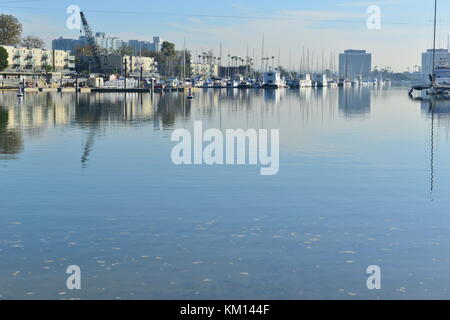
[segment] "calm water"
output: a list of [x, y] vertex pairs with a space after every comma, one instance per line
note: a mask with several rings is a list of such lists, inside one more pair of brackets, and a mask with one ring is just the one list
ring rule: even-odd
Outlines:
[[[450, 106], [438, 105], [432, 115], [428, 103], [408, 100], [406, 88], [291, 90], [268, 91], [250, 90], [198, 90], [193, 102], [176, 93], [155, 96], [131, 94], [82, 94], [77, 103], [74, 94], [30, 93], [20, 103], [14, 93], [0, 93], [0, 294], [2, 299], [75, 298], [114, 299], [332, 299], [450, 298]], [[174, 143], [169, 140], [174, 128], [192, 128], [194, 120], [203, 120], [203, 128], [280, 128], [280, 172], [274, 176], [261, 176], [257, 166], [174, 166], [169, 158]], [[81, 267], [83, 289], [71, 291], [66, 288], [66, 268], [73, 264]], [[382, 290], [368, 290], [366, 268], [370, 265], [380, 265], [382, 272]]]

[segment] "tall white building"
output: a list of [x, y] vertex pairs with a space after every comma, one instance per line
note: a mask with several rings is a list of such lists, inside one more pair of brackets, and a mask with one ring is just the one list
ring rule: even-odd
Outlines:
[[105, 36], [107, 35], [103, 32], [97, 32], [95, 35], [95, 41], [98, 47], [104, 49], [105, 49], [109, 52], [112, 52], [116, 50], [121, 48], [125, 43], [125, 42], [121, 40], [117, 37]]
[[[115, 50], [120, 49], [120, 48], [127, 43], [117, 37], [105, 36], [107, 35], [103, 32], [97, 32], [94, 37], [94, 40], [99, 49], [104, 49], [110, 53], [114, 51]], [[75, 47], [81, 47], [88, 46], [88, 42], [86, 37], [84, 36], [80, 36], [78, 41], [76, 43]]]
[[360, 75], [363, 77], [369, 76], [371, 71], [372, 65], [372, 55], [364, 50], [354, 50], [350, 49], [344, 51], [344, 53], [339, 54], [339, 77], [347, 79], [353, 79]]

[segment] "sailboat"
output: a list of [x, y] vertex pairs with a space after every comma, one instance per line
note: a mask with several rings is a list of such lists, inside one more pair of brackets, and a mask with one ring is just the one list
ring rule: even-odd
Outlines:
[[432, 67], [432, 72], [429, 76], [430, 83], [421, 85], [416, 85], [411, 87], [408, 94], [409, 94], [411, 98], [414, 91], [420, 91], [425, 90], [427, 95], [433, 95], [441, 97], [445, 96], [449, 97], [450, 89], [450, 66], [448, 64], [444, 64], [440, 63], [439, 65], [435, 65], [436, 42], [436, 27], [437, 5], [437, 0], [435, 0], [434, 13], [434, 27], [433, 44]]

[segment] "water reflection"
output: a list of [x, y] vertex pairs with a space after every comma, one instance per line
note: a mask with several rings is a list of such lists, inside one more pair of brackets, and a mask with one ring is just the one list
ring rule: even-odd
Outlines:
[[177, 119], [179, 119], [182, 121], [189, 119], [190, 115], [191, 103], [184, 94], [176, 93], [172, 93], [170, 94], [161, 94], [156, 100], [156, 116], [154, 119], [155, 129], [160, 129], [165, 130], [173, 128]]
[[13, 129], [8, 128], [9, 118], [9, 110], [0, 105], [0, 157], [3, 159], [14, 159], [16, 154], [19, 154], [23, 149], [23, 139], [20, 131]]
[[77, 125], [87, 128], [100, 122], [106, 125], [117, 123], [133, 125], [137, 123], [154, 122], [157, 128], [170, 129], [178, 119], [183, 120], [189, 119], [191, 114], [191, 106], [195, 106], [203, 116], [210, 117], [216, 115], [218, 106], [233, 113], [237, 113], [245, 109], [250, 110], [256, 108], [277, 107], [281, 105], [291, 106], [301, 104], [301, 113], [308, 113], [310, 106], [328, 107], [332, 112], [338, 102], [338, 110], [348, 117], [367, 115], [371, 110], [371, 92], [370, 88], [350, 89], [329, 89], [325, 88], [320, 90], [307, 89], [295, 90], [240, 90], [236, 89], [218, 90], [199, 90], [194, 92], [196, 98], [192, 101], [187, 101], [183, 93], [160, 94], [153, 97], [149, 94], [122, 94], [118, 93], [102, 94], [81, 94], [76, 100], [74, 94], [62, 94], [50, 93], [28, 94], [20, 105], [14, 94], [2, 94], [3, 108], [8, 110], [7, 128], [33, 129], [37, 131], [46, 127], [58, 125]]
[[[20, 161], [11, 161], [9, 169], [0, 167], [3, 188], [0, 221], [3, 227], [0, 242], [2, 296], [6, 298], [79, 298], [228, 299], [271, 299], [441, 298], [448, 295], [449, 250], [448, 231], [448, 199], [450, 171], [446, 164], [449, 157], [448, 141], [438, 141], [438, 119], [447, 117], [441, 107], [430, 113], [429, 106], [424, 107], [425, 118], [401, 87], [390, 92], [371, 88], [369, 101], [363, 91], [351, 89], [313, 90], [197, 90], [193, 101], [187, 101], [183, 94], [175, 93], [151, 96], [135, 94], [80, 94], [77, 102], [71, 94], [27, 94], [20, 106], [14, 94], [1, 94], [1, 135], [5, 130], [20, 133], [27, 152], [22, 152]], [[280, 174], [269, 179], [259, 176], [252, 167], [176, 166], [169, 160], [172, 128], [191, 127], [194, 120], [203, 120], [204, 126], [220, 128], [280, 128]], [[364, 277], [367, 265], [383, 262], [385, 272], [390, 278], [379, 292], [367, 290]], [[65, 270], [71, 264], [82, 265], [87, 290], [63, 292]], [[439, 163], [439, 185], [435, 188], [435, 163]], [[428, 194], [429, 187], [435, 200], [431, 203]]]
[[347, 118], [362, 118], [366, 117], [370, 114], [371, 108], [371, 98], [372, 88], [362, 87], [360, 88], [341, 88], [339, 91], [339, 111], [343, 113]]
[[419, 98], [421, 110], [422, 114], [430, 119], [430, 195], [433, 201], [433, 195], [435, 179], [435, 131], [440, 128], [444, 129], [447, 140], [449, 135], [450, 121], [450, 100], [444, 99], [436, 99], [432, 98]]
[[185, 127], [194, 119], [207, 120], [209, 125], [221, 128], [230, 127], [274, 128], [295, 127], [300, 123], [305, 125], [313, 123], [334, 122], [340, 113], [344, 118], [365, 117], [371, 112], [371, 95], [373, 90], [369, 88], [327, 89], [316, 90], [309, 88], [297, 90], [240, 90], [236, 89], [210, 90], [201, 89], [194, 92], [195, 100], [187, 100], [184, 93], [165, 93], [155, 95], [132, 93], [125, 94], [115, 93], [104, 94], [96, 93], [78, 95], [67, 93], [31, 93], [26, 95], [23, 101], [19, 101], [14, 93], [2, 93], [0, 97], [2, 104], [0, 140], [2, 154], [17, 154], [23, 151], [23, 136], [40, 136], [50, 128], [76, 127], [82, 130], [84, 137], [81, 158], [82, 167], [86, 167], [94, 146], [96, 137], [105, 133], [108, 129], [125, 126], [149, 126], [156, 130], [171, 130], [178, 126]]

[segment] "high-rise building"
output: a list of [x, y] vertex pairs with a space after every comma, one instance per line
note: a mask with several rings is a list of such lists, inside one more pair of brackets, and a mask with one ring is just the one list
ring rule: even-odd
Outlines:
[[351, 49], [343, 51], [344, 53], [339, 54], [339, 77], [347, 79], [353, 79], [360, 75], [363, 77], [369, 76], [371, 71], [371, 65], [372, 55], [364, 50], [356, 50]]
[[154, 51], [153, 43], [149, 41], [131, 40], [130, 41], [129, 39], [128, 44], [132, 50], [132, 54], [136, 56], [142, 55], [141, 54], [142, 52], [149, 51]]
[[[61, 37], [52, 41], [52, 50], [69, 50], [74, 53], [77, 47], [83, 47], [89, 45], [85, 36], [80, 36], [78, 40], [76, 39], [66, 39]], [[112, 37], [106, 36], [105, 32], [97, 32], [94, 37], [94, 41], [100, 49], [104, 49], [109, 52], [113, 52], [113, 51], [118, 49], [124, 45], [124, 41], [123, 41], [116, 37]]]
[[99, 48], [107, 50], [108, 52], [112, 52], [116, 50], [121, 48], [125, 43], [123, 41], [116, 37], [112, 37], [106, 36], [107, 35], [103, 32], [97, 32], [95, 35], [95, 41], [97, 45]]
[[[426, 52], [422, 53], [422, 73], [428, 75], [433, 73], [433, 67], [432, 69], [433, 61], [433, 49], [428, 49]], [[448, 50], [449, 49], [436, 49], [435, 52], [435, 65], [438, 66], [436, 65], [448, 64], [450, 61], [450, 54]]]
[[[158, 36], [153, 37], [153, 42], [147, 41], [134, 40], [130, 40], [126, 42], [116, 37], [107, 36], [105, 32], [96, 32], [94, 38], [95, 42], [100, 49], [104, 49], [109, 53], [113, 53], [115, 50], [120, 49], [123, 45], [127, 45], [131, 47], [133, 55], [138, 56], [141, 52], [150, 51], [160, 51], [162, 44], [162, 39]], [[75, 54], [76, 48], [88, 46], [87, 40], [85, 36], [80, 36], [78, 40], [76, 39], [67, 39], [61, 37], [52, 41], [52, 49], [57, 50], [69, 50]]]
[[79, 41], [75, 39], [70, 39], [66, 38], [60, 37], [57, 39], [52, 40], [52, 49], [55, 50], [68, 50], [72, 52], [75, 52], [75, 50], [78, 45], [78, 43]]
[[154, 36], [153, 39], [153, 50], [157, 52], [161, 50], [162, 44], [163, 41], [161, 37], [158, 36]]

